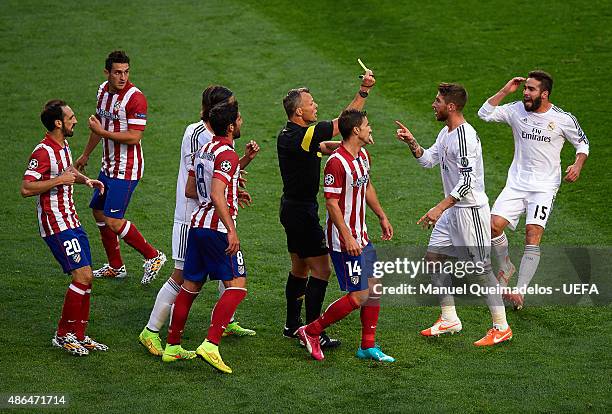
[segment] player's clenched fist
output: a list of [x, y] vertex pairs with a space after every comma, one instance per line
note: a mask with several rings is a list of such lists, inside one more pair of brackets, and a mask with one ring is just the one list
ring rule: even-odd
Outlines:
[[76, 179], [76, 176], [73, 172], [68, 169], [65, 169], [62, 174], [58, 176], [59, 182], [59, 184], [66, 185], [73, 185]]

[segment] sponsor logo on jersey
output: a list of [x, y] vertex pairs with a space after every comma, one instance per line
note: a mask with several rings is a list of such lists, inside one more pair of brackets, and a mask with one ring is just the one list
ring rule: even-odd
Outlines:
[[[524, 139], [542, 142], [550, 143], [551, 141], [551, 137], [544, 135], [540, 135], [541, 131], [534, 128], [534, 133], [530, 133], [523, 131], [521, 131], [521, 137]], [[535, 131], [537, 131], [540, 133], [535, 133]]]
[[111, 112], [104, 110], [100, 108], [97, 108], [96, 113], [101, 117], [110, 119], [115, 120], [119, 120], [119, 116], [118, 114], [114, 114]]
[[33, 170], [35, 170], [38, 166], [39, 164], [37, 159], [33, 158], [34, 159], [31, 159], [28, 165], [28, 169]]
[[229, 172], [231, 169], [232, 165], [230, 161], [229, 160], [225, 160], [221, 162], [220, 167], [223, 172]]
[[335, 179], [333, 175], [331, 174], [326, 174], [324, 178], [324, 181], [325, 185], [332, 185], [335, 181]]
[[215, 160], [215, 156], [214, 153], [208, 152], [201, 152], [197, 154], [197, 157], [204, 160], [213, 161]]
[[352, 187], [357, 187], [365, 185], [367, 185], [367, 184], [369, 180], [369, 176], [370, 175], [366, 174], [365, 175], [359, 178], [355, 181], [352, 183]]

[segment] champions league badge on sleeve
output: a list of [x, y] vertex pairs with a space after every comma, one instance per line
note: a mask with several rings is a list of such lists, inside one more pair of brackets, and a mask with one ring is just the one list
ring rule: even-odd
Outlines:
[[231, 170], [232, 165], [230, 161], [226, 160], [221, 162], [220, 167], [222, 171], [227, 173], [228, 172]]

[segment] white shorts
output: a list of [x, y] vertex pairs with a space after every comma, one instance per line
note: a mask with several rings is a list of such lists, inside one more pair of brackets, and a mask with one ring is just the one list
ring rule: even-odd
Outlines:
[[187, 244], [187, 240], [190, 224], [178, 221], [175, 221], [173, 225], [172, 244], [172, 257], [175, 262], [175, 268], [183, 271], [186, 250]]
[[518, 190], [510, 187], [505, 187], [497, 198], [492, 209], [491, 214], [500, 216], [507, 220], [511, 229], [515, 230], [521, 216], [526, 210], [526, 224], [535, 224], [545, 228], [548, 219], [552, 211], [553, 205], [556, 195], [556, 190], [553, 191], [541, 192]]
[[480, 207], [452, 207], [444, 211], [442, 215], [435, 225], [430, 238], [428, 250], [463, 259], [474, 261], [489, 262], [491, 241], [490, 230], [490, 210], [488, 204]]

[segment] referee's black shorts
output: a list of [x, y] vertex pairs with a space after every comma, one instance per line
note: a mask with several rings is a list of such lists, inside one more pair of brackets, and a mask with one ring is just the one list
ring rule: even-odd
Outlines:
[[315, 257], [329, 254], [324, 232], [319, 222], [317, 202], [310, 202], [289, 200], [282, 198], [280, 206], [280, 221], [284, 228], [286, 233], [288, 252], [297, 254], [301, 258]]

